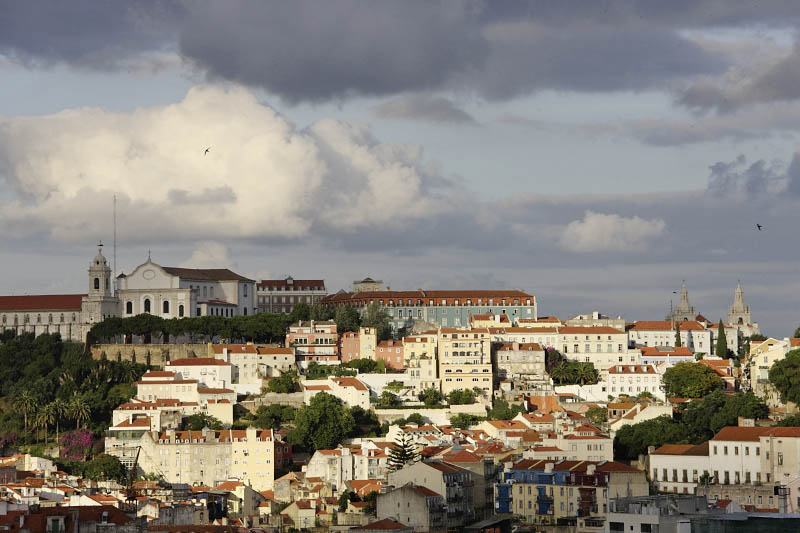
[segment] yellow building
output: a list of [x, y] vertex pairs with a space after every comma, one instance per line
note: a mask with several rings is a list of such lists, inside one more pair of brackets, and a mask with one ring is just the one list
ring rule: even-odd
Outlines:
[[442, 391], [445, 395], [454, 390], [478, 388], [483, 391], [484, 397], [490, 397], [493, 389], [493, 381], [490, 334], [488, 328], [461, 329], [451, 328], [441, 328], [438, 333], [438, 349], [439, 375]]

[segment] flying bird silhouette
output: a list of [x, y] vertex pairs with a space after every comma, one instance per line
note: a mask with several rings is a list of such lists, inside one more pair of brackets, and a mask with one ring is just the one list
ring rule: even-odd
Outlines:
[[756, 224], [758, 231], [761, 231], [762, 229], [762, 225], [760, 224]]
[[209, 147], [205, 149], [204, 154], [205, 155], [207, 155], [210, 151], [210, 147]]

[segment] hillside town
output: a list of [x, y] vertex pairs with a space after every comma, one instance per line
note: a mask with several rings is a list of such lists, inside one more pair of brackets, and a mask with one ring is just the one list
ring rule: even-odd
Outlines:
[[323, 279], [252, 280], [229, 270], [163, 267], [151, 259], [115, 278], [101, 248], [89, 264], [86, 294], [0, 297], [0, 405], [0, 529], [19, 533], [281, 531], [557, 531], [561, 532], [783, 530], [800, 528], [800, 331], [783, 338], [766, 338], [753, 318], [739, 282], [723, 319], [709, 320], [692, 306], [686, 282], [664, 320], [633, 320], [596, 311], [560, 318], [541, 314], [536, 296], [521, 290], [393, 290], [371, 277], [355, 281], [350, 289], [328, 294]]

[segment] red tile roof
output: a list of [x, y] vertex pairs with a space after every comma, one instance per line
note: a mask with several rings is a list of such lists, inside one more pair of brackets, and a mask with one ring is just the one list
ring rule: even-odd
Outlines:
[[332, 380], [342, 387], [352, 387], [360, 391], [368, 391], [369, 389], [362, 382], [355, 378], [351, 377], [339, 377], [337, 378], [332, 378]]
[[253, 354], [257, 353], [257, 349], [254, 345], [246, 344], [220, 344], [211, 346], [216, 354], [222, 354], [226, 350], [231, 353], [248, 353]]
[[0, 310], [5, 311], [81, 311], [82, 298], [87, 294], [66, 294], [64, 295], [36, 295], [14, 296], [0, 296]]
[[604, 326], [589, 326], [585, 327], [577, 326], [569, 326], [558, 328], [558, 332], [562, 334], [614, 334], [624, 334], [625, 331], [610, 327]]
[[708, 441], [698, 445], [665, 444], [656, 449], [651, 455], [674, 455], [697, 456], [708, 456], [709, 450]]
[[[638, 321], [633, 323], [629, 328], [633, 330], [650, 331], [673, 331], [675, 328], [674, 323], [670, 321]], [[697, 321], [682, 321], [678, 323], [680, 331], [695, 330], [706, 330], [707, 328]]]
[[357, 531], [362, 530], [373, 531], [371, 530], [391, 531], [405, 529], [409, 527], [399, 522], [387, 518], [358, 527], [351, 528], [350, 531]]
[[231, 366], [231, 363], [223, 360], [212, 358], [198, 357], [196, 358], [184, 358], [176, 359], [166, 364], [170, 367], [177, 366]]

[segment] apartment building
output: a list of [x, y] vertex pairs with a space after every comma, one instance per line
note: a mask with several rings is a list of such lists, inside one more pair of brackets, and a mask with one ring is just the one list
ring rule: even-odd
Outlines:
[[652, 394], [656, 399], [665, 400], [665, 395], [663, 391], [662, 376], [653, 365], [615, 365], [605, 370], [606, 389], [609, 395], [616, 397], [623, 394], [635, 397], [645, 392]]
[[446, 517], [447, 529], [458, 529], [472, 522], [475, 516], [474, 500], [473, 495], [474, 483], [471, 471], [444, 461], [432, 460], [418, 462], [388, 474], [388, 481], [391, 486], [400, 487], [409, 483], [426, 487], [444, 498], [447, 511]]
[[524, 375], [530, 375], [545, 376], [545, 351], [538, 343], [523, 343], [514, 342], [510, 343], [493, 344], [493, 357], [495, 373], [498, 379], [508, 379]]
[[271, 430], [259, 430], [251, 427], [245, 430], [225, 430], [217, 431], [206, 429], [199, 431], [144, 431], [136, 438], [135, 434], [107, 436], [105, 440], [106, 453], [116, 456], [128, 467], [132, 466], [137, 451], [140, 447], [138, 467], [142, 473], [152, 473], [162, 476], [167, 482], [214, 486], [228, 480], [241, 481], [259, 491], [272, 489], [274, 476], [275, 438]]
[[195, 380], [207, 387], [220, 388], [230, 387], [232, 384], [233, 369], [231, 363], [220, 359], [205, 357], [197, 357], [193, 358], [186, 358], [176, 359], [165, 364], [165, 371], [170, 372], [174, 372], [176, 379], [191, 380]]
[[295, 357], [292, 348], [274, 347], [257, 347], [258, 361], [258, 368], [263, 377], [276, 377], [288, 371], [295, 371], [297, 368]]
[[[628, 339], [631, 346], [675, 346], [676, 332], [676, 322], [667, 320], [663, 321], [638, 321], [627, 325]], [[714, 348], [711, 331], [701, 323], [695, 320], [677, 321], [681, 338], [681, 345], [688, 348], [694, 354], [698, 353], [711, 354]]]
[[256, 284], [256, 301], [258, 312], [267, 312], [279, 314], [289, 314], [294, 310], [294, 306], [299, 303], [304, 303], [310, 306], [321, 301], [328, 294], [323, 280], [295, 280], [290, 275], [283, 279], [273, 280], [262, 280]]
[[668, 444], [663, 445], [649, 453], [649, 466], [650, 478], [656, 485], [660, 492], [670, 492], [682, 494], [694, 494], [698, 483], [700, 483], [709, 476], [709, 441], [698, 445]]
[[367, 291], [348, 293], [339, 293], [328, 296], [322, 300], [323, 304], [330, 307], [349, 305], [361, 311], [373, 301], [383, 307], [390, 318], [393, 332], [412, 327], [415, 323], [428, 323], [440, 327], [468, 327], [472, 315], [507, 315], [513, 322], [519, 318], [537, 318], [536, 303], [534, 296], [519, 290], [473, 290], [461, 291], [439, 290], [419, 290], [410, 291]]
[[309, 461], [306, 470], [306, 476], [322, 478], [332, 485], [333, 492], [337, 494], [346, 489], [346, 482], [361, 479], [384, 479], [388, 471], [388, 455], [385, 449], [377, 446], [370, 442], [365, 442], [358, 448], [342, 447], [330, 450], [316, 450]]
[[437, 352], [438, 336], [434, 331], [417, 335], [406, 336], [403, 340], [406, 371], [404, 380], [405, 384], [415, 390], [420, 391], [432, 387], [440, 390], [440, 382], [438, 378], [438, 369]]
[[617, 497], [647, 495], [649, 489], [645, 472], [624, 464], [611, 461], [604, 462], [582, 461], [553, 461], [524, 459], [515, 463], [502, 474], [502, 482], [495, 485], [495, 500], [497, 513], [513, 513], [527, 523], [543, 526], [567, 523], [580, 530], [604, 527], [610, 501]]
[[370, 388], [358, 379], [354, 377], [338, 377], [330, 376], [326, 379], [320, 380], [305, 380], [301, 383], [304, 394], [304, 404], [309, 405], [313, 397], [320, 392], [324, 392], [332, 395], [340, 399], [348, 407], [359, 406], [366, 410], [370, 410]]
[[379, 361], [383, 361], [386, 367], [395, 370], [402, 370], [404, 367], [404, 344], [402, 340], [398, 341], [392, 340], [385, 340], [379, 342], [375, 352], [375, 360]]
[[338, 360], [339, 352], [337, 327], [334, 321], [319, 321], [317, 322], [313, 321], [301, 321], [290, 325], [286, 338], [286, 345], [292, 347], [296, 356], [316, 355], [331, 356], [335, 356]]
[[691, 362], [695, 361], [695, 357], [689, 348], [683, 346], [679, 347], [669, 346], [651, 346], [647, 347], [637, 347], [641, 353], [640, 363], [644, 365], [657, 365], [666, 364], [667, 368], [681, 362]]
[[483, 391], [486, 397], [490, 396], [493, 388], [493, 377], [489, 329], [465, 329], [443, 328], [438, 331], [438, 370], [441, 381], [442, 391], [445, 395], [454, 390], [478, 388]]
[[166, 371], [151, 371], [144, 374], [141, 381], [137, 382], [137, 399], [152, 402], [160, 400], [171, 400], [181, 397], [181, 401], [198, 403], [202, 407], [211, 400], [217, 401], [224, 400], [231, 403], [236, 403], [237, 395], [232, 389], [207, 387], [203, 386], [195, 379], [179, 379], [174, 372]]
[[[379, 519], [395, 518], [401, 523], [413, 527], [413, 531], [423, 533], [446, 530], [447, 524], [447, 518], [448, 510], [442, 495], [424, 486], [409, 483], [378, 495], [376, 502], [376, 512]], [[401, 528], [392, 526], [393, 530], [401, 530]]]

